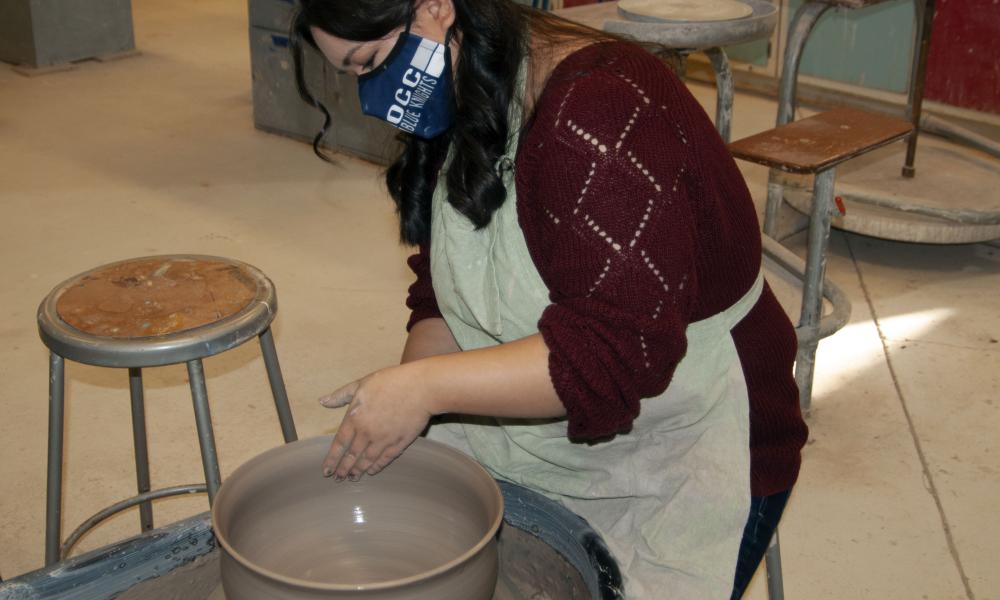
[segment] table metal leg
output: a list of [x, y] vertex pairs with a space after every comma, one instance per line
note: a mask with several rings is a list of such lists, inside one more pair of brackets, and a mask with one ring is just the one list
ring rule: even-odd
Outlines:
[[203, 364], [200, 358], [187, 363], [197, 428], [208, 495], [211, 504], [221, 484], [221, 478], [207, 394]]
[[[138, 368], [129, 368], [132, 423], [137, 485], [137, 490], [140, 495], [150, 491], [151, 487], [149, 460], [148, 455], [148, 441], [144, 405], [144, 395], [142, 377], [142, 370]], [[153, 515], [151, 502], [147, 501], [139, 504], [141, 530], [145, 532], [153, 528]]]
[[715, 72], [717, 88], [716, 119], [716, 127], [724, 142], [728, 144], [730, 140], [734, 93], [734, 83], [731, 68], [727, 56], [721, 47], [713, 47], [703, 51], [710, 59]]
[[50, 353], [48, 452], [45, 548], [45, 566], [54, 564], [60, 560], [62, 491], [62, 473], [64, 422], [64, 359], [55, 353]]
[[800, 404], [803, 414], [808, 414], [811, 404], [811, 396], [815, 362], [815, 356], [819, 340], [819, 327], [822, 315], [823, 291], [823, 284], [826, 262], [826, 254], [830, 233], [834, 193], [835, 169], [831, 168], [817, 174], [815, 178], [809, 227], [806, 264], [799, 328], [807, 332], [807, 338], [800, 343], [796, 358], [795, 376], [800, 395]]
[[[784, 56], [778, 95], [778, 110], [775, 124], [780, 127], [794, 120], [795, 103], [798, 69], [807, 38], [818, 20], [832, 5], [824, 2], [808, 1], [801, 6], [796, 13], [789, 28], [789, 36]], [[765, 234], [777, 240], [777, 218], [783, 198], [783, 186], [779, 181], [781, 173], [772, 168], [769, 173], [768, 186], [763, 228]]]
[[776, 528], [765, 554], [765, 563], [767, 578], [768, 596], [769, 600], [783, 600], [784, 598], [782, 569], [778, 530]]
[[914, 162], [917, 143], [921, 123], [922, 103], [924, 94], [930, 38], [935, 8], [934, 0], [914, 0], [917, 28], [913, 53], [913, 61], [910, 74], [910, 82], [907, 109], [907, 115], [913, 124], [914, 129], [908, 140], [905, 162], [901, 172], [904, 177], [912, 178], [915, 174]]
[[265, 331], [260, 334], [260, 343], [267, 373], [284, 439], [286, 443], [298, 440], [285, 386], [271, 330], [269, 326]]

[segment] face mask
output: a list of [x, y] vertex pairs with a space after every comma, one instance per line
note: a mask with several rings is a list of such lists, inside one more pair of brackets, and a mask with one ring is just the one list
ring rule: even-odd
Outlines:
[[359, 76], [359, 93], [363, 113], [383, 120], [403, 131], [425, 139], [431, 139], [447, 131], [452, 125], [454, 110], [450, 52], [447, 45], [448, 40], [441, 44], [410, 33], [409, 25], [385, 61], [371, 72]]

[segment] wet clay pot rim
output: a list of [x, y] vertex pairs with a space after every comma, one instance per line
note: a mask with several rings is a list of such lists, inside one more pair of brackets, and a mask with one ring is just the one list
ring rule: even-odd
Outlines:
[[[290, 577], [261, 567], [248, 560], [231, 546], [215, 525], [218, 521], [217, 512], [225, 493], [225, 481], [216, 496], [211, 512], [214, 536], [218, 542], [232, 558], [251, 571], [267, 578], [286, 584], [321, 591], [341, 592], [379, 590], [401, 587], [438, 576], [467, 562], [493, 541], [503, 520], [504, 512], [504, 501], [499, 487], [493, 478], [482, 465], [465, 454], [445, 444], [419, 437], [404, 453], [423, 446], [425, 450], [451, 455], [455, 459], [468, 464], [480, 475], [490, 483], [491, 490], [499, 507], [497, 514], [487, 531], [474, 546], [459, 556], [435, 568], [413, 576], [369, 584], [341, 584], [323, 583]], [[265, 461], [269, 456], [287, 451], [291, 445], [316, 445], [321, 443], [326, 447], [333, 441], [333, 435], [326, 435], [297, 441], [265, 451], [240, 466], [230, 477], [234, 477], [241, 471], [251, 468], [256, 463]], [[317, 460], [317, 465], [321, 464], [322, 454]]]

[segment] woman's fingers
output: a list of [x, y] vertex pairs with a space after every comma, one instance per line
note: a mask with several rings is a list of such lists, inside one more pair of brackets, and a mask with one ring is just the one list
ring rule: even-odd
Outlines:
[[335, 476], [338, 481], [348, 477], [357, 481], [364, 473], [376, 473], [393, 461], [419, 434], [426, 425], [430, 414], [407, 371], [391, 368], [373, 374], [351, 383], [320, 399], [322, 405], [332, 408], [350, 404], [323, 464], [324, 473], [328, 476]]
[[[338, 430], [323, 463], [323, 472], [326, 477], [337, 476], [342, 479], [344, 475], [338, 475], [339, 470], [346, 459], [352, 466], [355, 461], [358, 453], [357, 446], [362, 446], [361, 451], [363, 451], [367, 441], [357, 434], [352, 422], [345, 418]], [[354, 450], [353, 458], [349, 458]]]
[[[360, 455], [364, 451], [368, 441], [363, 431], [359, 432], [350, 412], [342, 420], [323, 465], [323, 474], [328, 477], [335, 476], [339, 481], [347, 476], [347, 472], [355, 463]], [[360, 381], [354, 381], [319, 399], [320, 404], [327, 408], [337, 408], [346, 406], [352, 402], [359, 387]]]
[[351, 403], [359, 386], [359, 381], [354, 381], [325, 396], [321, 397], [319, 401], [325, 408], [337, 408], [345, 406]]
[[358, 481], [363, 474], [374, 475], [379, 473], [401, 455], [408, 444], [401, 442], [400, 443], [389, 445], [378, 451], [374, 445], [369, 445], [363, 456], [358, 460], [350, 471], [348, 476], [351, 481]]
[[330, 464], [325, 470], [328, 476], [332, 475], [336, 477], [338, 481], [347, 478], [353, 481], [358, 481], [363, 474], [374, 475], [379, 473], [401, 455], [407, 445], [403, 442], [381, 447], [371, 444], [364, 445], [357, 442], [358, 437], [354, 437], [351, 444], [345, 446], [340, 444], [335, 440], [325, 465]]
[[340, 462], [334, 469], [334, 477], [339, 481], [346, 479], [357, 462], [363, 455], [369, 445], [369, 441], [367, 436], [359, 435], [355, 435], [354, 440], [342, 456]]
[[401, 455], [408, 444], [402, 442], [387, 447], [380, 455], [369, 467], [366, 471], [369, 475], [375, 475], [379, 473]]
[[322, 465], [324, 476], [329, 477], [333, 475], [341, 458], [353, 441], [353, 432], [347, 427], [343, 423], [334, 437], [327, 455]]
[[351, 481], [358, 481], [363, 474], [369, 471], [383, 453], [385, 449], [385, 445], [377, 445], [373, 443], [369, 445], [350, 471], [348, 476]]

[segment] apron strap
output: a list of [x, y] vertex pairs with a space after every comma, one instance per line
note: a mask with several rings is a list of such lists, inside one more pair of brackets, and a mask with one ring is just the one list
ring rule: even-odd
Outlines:
[[745, 318], [757, 303], [762, 293], [764, 282], [763, 269], [760, 269], [754, 282], [750, 288], [740, 299], [721, 314], [728, 329], [732, 329]]

